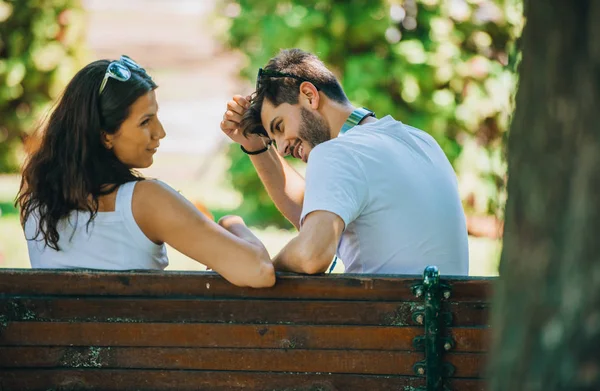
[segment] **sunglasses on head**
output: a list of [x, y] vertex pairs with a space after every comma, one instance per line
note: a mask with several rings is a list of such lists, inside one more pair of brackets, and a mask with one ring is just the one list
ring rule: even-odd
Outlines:
[[261, 85], [261, 78], [292, 78], [298, 80], [302, 82], [309, 82], [313, 84], [319, 91], [320, 89], [316, 83], [308, 79], [295, 75], [288, 73], [284, 73], [271, 70], [266, 70], [262, 68], [259, 68], [256, 83], [256, 91], [258, 91]]
[[131, 69], [140, 70], [145, 72], [144, 68], [143, 68], [128, 56], [122, 55], [118, 61], [112, 61], [108, 66], [104, 78], [102, 82], [99, 90], [99, 94], [101, 94], [105, 88], [109, 79], [112, 78], [122, 82], [127, 82], [131, 77]]

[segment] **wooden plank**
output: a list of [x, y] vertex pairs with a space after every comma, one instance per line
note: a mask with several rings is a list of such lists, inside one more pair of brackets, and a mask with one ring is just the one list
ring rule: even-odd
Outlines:
[[442, 276], [442, 282], [447, 283], [451, 289], [451, 295], [449, 299], [452, 302], [458, 302], [462, 301], [473, 302], [491, 302], [493, 295], [493, 288], [494, 282], [499, 278], [495, 277], [468, 277], [445, 278]]
[[454, 343], [454, 347], [451, 351], [462, 352], [488, 352], [491, 344], [491, 328], [451, 328], [446, 330], [447, 335], [451, 337]]
[[412, 346], [413, 338], [423, 333], [421, 328], [334, 326], [257, 325], [138, 323], [77, 323], [55, 322], [9, 322], [4, 330], [0, 334], [0, 346], [39, 345], [108, 346], [194, 347], [268, 348], [339, 349], [403, 350], [407, 351], [414, 350]]
[[83, 298], [47, 297], [20, 298], [0, 299], [0, 313], [6, 313], [9, 320], [21, 321], [25, 320], [64, 321], [75, 319], [80, 321], [121, 322], [159, 322], [254, 323], [368, 325], [418, 325], [412, 318], [413, 309], [423, 309], [423, 304], [404, 302], [299, 301], [279, 300], [234, 300], [214, 299], [216, 300], [124, 298], [117, 299], [92, 297]]
[[[248, 372], [144, 370], [53, 369], [48, 370], [37, 369], [33, 370], [8, 370], [0, 372], [0, 389], [7, 390], [34, 391], [46, 391], [51, 388], [84, 391], [93, 390], [114, 391], [134, 390], [139, 391], [302, 391], [363, 391], [367, 390], [388, 391], [408, 390], [425, 385], [423, 378], [396, 376], [317, 374]], [[463, 383], [459, 380], [453, 382], [453, 390], [468, 391], [484, 391], [479, 388], [459, 388]]]
[[488, 391], [487, 382], [483, 379], [453, 379], [455, 378], [446, 380], [448, 390], [457, 391]]
[[[264, 298], [287, 299], [415, 301], [411, 289], [413, 285], [421, 282], [421, 276], [350, 275], [346, 274], [311, 276], [279, 274], [276, 287], [265, 289], [239, 288], [234, 286], [213, 272], [166, 272], [144, 271], [125, 272], [97, 271], [63, 271], [35, 269], [0, 269], [0, 291], [5, 295], [67, 295], [90, 296], [137, 296], [160, 297], [176, 296], [183, 297], [234, 298]], [[452, 287], [452, 301], [464, 301], [489, 302], [492, 283], [496, 278], [458, 278], [442, 279]]]
[[[246, 323], [348, 325], [369, 325], [420, 326], [413, 318], [415, 311], [424, 311], [423, 303], [409, 302], [337, 301], [276, 300], [178, 299], [141, 298], [67, 297], [58, 296], [52, 297], [20, 297], [0, 298], [0, 314], [5, 314], [7, 320], [16, 321], [36, 320], [41, 321], [69, 321], [74, 319], [89, 322], [161, 322]], [[454, 326], [474, 326], [487, 324], [488, 307], [485, 303], [451, 303], [448, 310], [452, 312]]]
[[[0, 368], [55, 368], [59, 367], [82, 368], [206, 370], [334, 373], [415, 376], [413, 365], [424, 359], [424, 354], [418, 353], [391, 351], [353, 350], [262, 349], [240, 349], [133, 347], [45, 347], [0, 347]], [[455, 367], [454, 378], [483, 378], [486, 363], [485, 356], [480, 354], [456, 354], [448, 354], [445, 360]]]
[[124, 272], [96, 271], [67, 271], [7, 269], [0, 271], [0, 291], [7, 295], [58, 295], [101, 296], [194, 297], [221, 298], [261, 298], [339, 300], [399, 300], [413, 301], [414, 297], [410, 288], [417, 280], [413, 277], [396, 277], [328, 275], [318, 276], [278, 275], [276, 287], [263, 289], [241, 288], [234, 286], [215, 273], [209, 272], [164, 272], [146, 271]]
[[452, 353], [444, 355], [443, 360], [449, 362], [455, 367], [455, 371], [452, 377], [455, 378], [484, 378], [486, 374], [487, 356], [486, 354], [474, 353]]
[[220, 349], [198, 348], [170, 348], [94, 347], [0, 347], [0, 368], [55, 368], [59, 367], [82, 368], [161, 369], [243, 371], [338, 373], [414, 376], [413, 363], [423, 360], [424, 354], [404, 352], [361, 350], [315, 350], [293, 349]]
[[491, 305], [489, 303], [473, 302], [455, 302], [452, 301], [448, 302], [443, 302], [442, 309], [444, 311], [452, 312], [452, 326], [489, 326], [490, 324]]
[[[358, 349], [414, 351], [413, 341], [415, 337], [423, 335], [423, 329], [418, 327], [340, 326], [263, 325], [207, 324], [129, 323], [79, 323], [57, 322], [9, 322], [0, 333], [0, 346], [60, 346], [64, 345], [81, 346], [141, 346], [164, 347], [208, 347], [231, 348], [290, 348], [313, 349]], [[455, 342], [454, 352], [486, 352], [489, 348], [489, 329], [452, 328], [450, 335]]]

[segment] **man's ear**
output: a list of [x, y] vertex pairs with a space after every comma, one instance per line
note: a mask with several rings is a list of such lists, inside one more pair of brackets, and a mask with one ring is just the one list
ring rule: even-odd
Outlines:
[[114, 135], [109, 134], [104, 131], [101, 131], [101, 141], [105, 148], [111, 150], [113, 147], [113, 143]]
[[305, 81], [301, 83], [300, 88], [300, 95], [301, 101], [305, 102], [305, 104], [308, 104], [311, 108], [315, 110], [319, 108], [320, 101], [320, 97], [318, 89], [310, 82]]

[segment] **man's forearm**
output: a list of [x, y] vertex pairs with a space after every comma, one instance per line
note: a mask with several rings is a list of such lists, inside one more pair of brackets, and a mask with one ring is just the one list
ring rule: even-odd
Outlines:
[[325, 272], [333, 257], [328, 257], [323, 252], [317, 253], [313, 245], [307, 243], [298, 236], [289, 242], [280, 252], [278, 255], [273, 258], [273, 265], [277, 271], [291, 272], [309, 274], [316, 274]]
[[305, 181], [303, 177], [295, 170], [276, 152], [273, 147], [268, 151], [258, 155], [250, 155], [251, 160], [267, 192], [281, 213], [299, 230], [300, 219], [304, 197]]
[[304, 256], [302, 253], [303, 248], [298, 245], [299, 238], [297, 237], [289, 242], [273, 259], [273, 265], [277, 271], [305, 273]]

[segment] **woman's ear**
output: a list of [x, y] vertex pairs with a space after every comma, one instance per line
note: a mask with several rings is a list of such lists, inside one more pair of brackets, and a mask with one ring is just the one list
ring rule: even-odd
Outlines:
[[300, 95], [301, 99], [309, 105], [313, 109], [318, 109], [320, 102], [320, 97], [319, 92], [315, 86], [310, 82], [304, 81], [300, 86]]
[[101, 141], [105, 148], [111, 150], [113, 147], [113, 141], [114, 135], [109, 134], [104, 131], [101, 131]]

